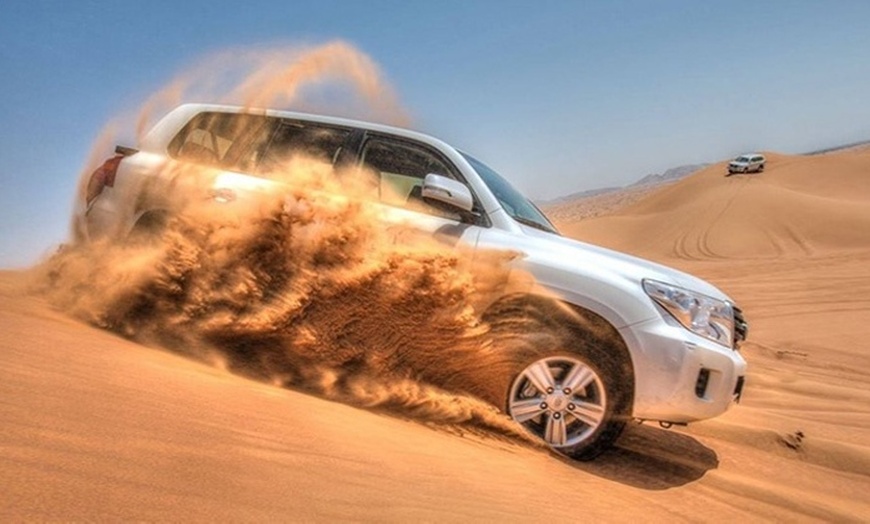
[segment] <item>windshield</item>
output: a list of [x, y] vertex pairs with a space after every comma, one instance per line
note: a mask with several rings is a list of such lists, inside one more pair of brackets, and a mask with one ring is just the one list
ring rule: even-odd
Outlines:
[[558, 234], [557, 230], [541, 211], [529, 200], [516, 190], [503, 178], [491, 168], [467, 154], [461, 153], [487, 185], [508, 215], [519, 223], [551, 233]]
[[748, 163], [750, 162], [750, 159], [748, 157], [742, 156], [735, 159], [735, 162]]

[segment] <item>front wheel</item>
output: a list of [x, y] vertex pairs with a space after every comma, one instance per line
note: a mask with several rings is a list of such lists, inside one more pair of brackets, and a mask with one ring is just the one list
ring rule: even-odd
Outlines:
[[507, 407], [510, 416], [532, 434], [541, 439], [557, 452], [579, 459], [591, 459], [607, 449], [620, 434], [625, 423], [617, 415], [617, 399], [620, 395], [613, 378], [601, 370], [593, 363], [578, 355], [544, 357], [531, 363], [516, 376], [510, 389]]

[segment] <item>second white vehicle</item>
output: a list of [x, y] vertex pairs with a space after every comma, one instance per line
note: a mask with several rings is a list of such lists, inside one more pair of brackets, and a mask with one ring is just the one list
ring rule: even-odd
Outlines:
[[754, 153], [739, 156], [729, 163], [728, 168], [728, 174], [743, 173], [750, 173], [761, 172], [764, 170], [766, 161], [765, 157], [760, 154]]

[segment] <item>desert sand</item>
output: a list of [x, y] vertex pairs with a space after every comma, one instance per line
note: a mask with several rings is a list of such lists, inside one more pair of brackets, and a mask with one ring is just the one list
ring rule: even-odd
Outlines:
[[847, 152], [809, 158], [769, 154], [768, 168], [763, 174], [726, 177], [720, 163], [607, 214], [558, 224], [567, 235], [670, 264], [711, 280], [739, 302], [751, 324], [750, 339], [742, 348], [750, 367], [744, 400], [720, 418], [672, 430], [638, 424], [627, 429], [615, 449], [591, 463], [573, 463], [509, 437], [374, 412], [249, 379], [159, 348], [143, 346], [70, 318], [27, 290], [27, 273], [7, 272], [0, 275], [0, 521], [88, 520], [383, 521], [552, 520], [658, 521], [685, 520], [870, 521], [870, 350], [870, 153]]

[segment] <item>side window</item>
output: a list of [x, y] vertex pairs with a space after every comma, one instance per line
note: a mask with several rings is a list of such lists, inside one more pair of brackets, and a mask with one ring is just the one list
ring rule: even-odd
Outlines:
[[169, 154], [178, 159], [245, 172], [252, 170], [256, 162], [260, 150], [271, 134], [272, 126], [268, 118], [263, 116], [234, 113], [202, 113], [191, 120], [173, 140], [169, 146]]
[[341, 128], [306, 122], [283, 122], [276, 131], [264, 154], [260, 166], [261, 170], [269, 171], [297, 156], [301, 156], [332, 165], [339, 156], [342, 146], [350, 134], [350, 130]]
[[459, 219], [456, 214], [429, 206], [422, 200], [422, 185], [427, 174], [437, 174], [455, 178], [445, 162], [433, 152], [422, 146], [400, 141], [383, 138], [371, 138], [366, 143], [362, 156], [363, 167], [375, 176], [378, 189], [378, 197], [383, 202], [394, 206], [410, 208], [446, 218]]

